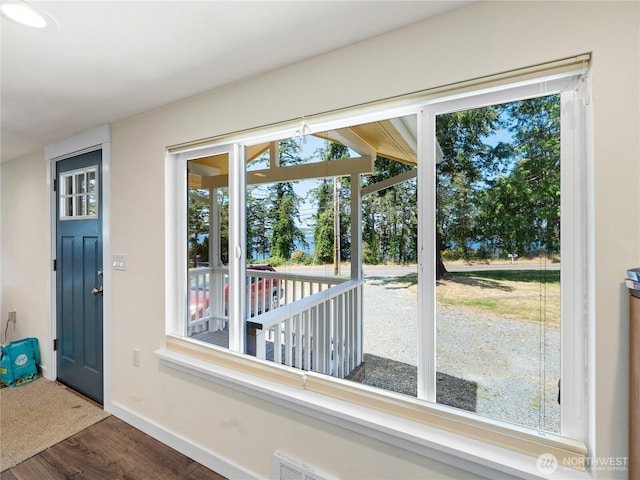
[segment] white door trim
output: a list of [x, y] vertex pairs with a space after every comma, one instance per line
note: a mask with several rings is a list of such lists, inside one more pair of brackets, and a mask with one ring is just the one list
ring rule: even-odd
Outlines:
[[49, 145], [45, 147], [47, 197], [48, 241], [49, 248], [48, 259], [51, 273], [47, 285], [47, 296], [49, 304], [47, 320], [47, 334], [43, 350], [48, 353], [48, 363], [42, 367], [44, 377], [53, 381], [57, 378], [56, 354], [53, 348], [53, 341], [56, 336], [56, 275], [52, 268], [56, 253], [56, 196], [53, 190], [53, 182], [56, 173], [55, 162], [90, 151], [102, 149], [102, 194], [103, 262], [104, 271], [103, 284], [104, 288], [103, 307], [103, 340], [104, 410], [110, 412], [111, 406], [113, 378], [112, 363], [112, 298], [111, 237], [111, 129], [109, 125], [103, 125]]

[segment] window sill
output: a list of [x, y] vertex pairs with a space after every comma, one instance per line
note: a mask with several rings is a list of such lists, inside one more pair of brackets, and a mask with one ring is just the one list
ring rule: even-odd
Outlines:
[[[250, 357], [179, 337], [167, 336], [167, 346], [155, 352], [161, 363], [169, 367], [281, 406], [449, 465], [491, 478], [591, 479], [589, 472], [567, 468], [562, 465], [579, 465], [584, 459], [586, 449], [582, 443], [551, 434], [538, 435], [517, 426], [484, 420], [466, 412], [437, 405], [427, 406], [420, 401], [390, 392], [379, 393], [369, 387], [287, 367], [282, 367]], [[557, 458], [559, 464], [554, 472], [542, 471], [537, 466], [538, 455], [551, 453]]]

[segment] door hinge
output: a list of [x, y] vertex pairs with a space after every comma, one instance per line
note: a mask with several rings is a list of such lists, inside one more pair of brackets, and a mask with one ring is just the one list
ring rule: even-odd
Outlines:
[[57, 339], [54, 339], [53, 342], [53, 350], [56, 351], [57, 351]]
[[57, 271], [57, 260], [55, 259], [53, 259], [53, 271]]
[[57, 192], [57, 179], [54, 179], [53, 182], [53, 191], [56, 192]]

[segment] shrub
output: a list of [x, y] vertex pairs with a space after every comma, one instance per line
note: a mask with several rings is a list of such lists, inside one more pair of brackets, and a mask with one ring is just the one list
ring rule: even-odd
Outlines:
[[464, 253], [462, 248], [458, 247], [457, 247], [453, 249], [442, 250], [442, 257], [443, 261], [455, 261], [464, 258]]
[[274, 267], [280, 266], [286, 263], [285, 260], [279, 257], [275, 256], [264, 259], [262, 262], [263, 263], [272, 265]]
[[379, 264], [379, 259], [375, 251], [371, 247], [368, 243], [363, 242], [362, 246], [363, 246], [362, 258], [364, 264], [373, 265]]
[[296, 249], [291, 256], [291, 261], [295, 263], [302, 264], [305, 262], [306, 258], [305, 259], [306, 255], [305, 252], [299, 249]]

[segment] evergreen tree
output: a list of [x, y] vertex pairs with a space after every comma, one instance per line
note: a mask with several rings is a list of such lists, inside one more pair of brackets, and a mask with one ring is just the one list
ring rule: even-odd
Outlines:
[[[411, 179], [367, 196], [363, 200], [362, 224], [363, 232], [363, 255], [372, 263], [387, 261], [398, 263], [414, 263], [417, 259], [417, 185], [415, 179]], [[373, 185], [400, 174], [412, 170], [413, 166], [378, 156], [375, 161], [374, 172], [365, 178], [364, 185]]]
[[[441, 164], [437, 166], [437, 226], [442, 233], [444, 246], [455, 246], [464, 258], [471, 256], [470, 245], [481, 244], [485, 253], [505, 255], [513, 252], [519, 256], [536, 255], [541, 251], [555, 253], [559, 251], [560, 207], [560, 110], [559, 96], [554, 95], [443, 115], [437, 117], [437, 136], [444, 154]], [[490, 145], [486, 138], [501, 128], [509, 130], [513, 140]]]
[[189, 251], [188, 256], [191, 267], [196, 267], [199, 262], [209, 262], [209, 205], [206, 200], [208, 196], [208, 190], [190, 189], [188, 197], [188, 247]]
[[[286, 260], [290, 258], [295, 249], [296, 241], [306, 245], [303, 233], [298, 226], [300, 220], [299, 207], [301, 199], [295, 192], [292, 182], [280, 182], [269, 187], [270, 199], [271, 199], [266, 218], [268, 224], [271, 228], [271, 256]], [[280, 166], [284, 166], [300, 164], [302, 160], [299, 154], [300, 146], [293, 138], [279, 141]]]
[[[340, 232], [339, 239], [341, 256], [340, 260], [350, 259], [350, 181], [347, 177], [339, 179], [341, 186], [338, 197], [336, 197], [334, 186], [335, 179], [329, 179], [325, 178], [313, 192], [316, 204], [314, 235], [314, 257], [317, 262], [328, 263], [334, 261], [335, 237], [335, 202], [338, 201], [339, 209]], [[324, 161], [328, 161], [348, 158], [349, 154], [347, 146], [330, 142], [318, 153]]]
[[513, 135], [513, 150], [518, 159], [511, 170], [505, 175], [498, 175], [483, 192], [480, 203], [483, 223], [491, 241], [504, 253], [515, 253], [520, 256], [535, 255], [542, 253], [558, 253], [560, 245], [560, 105], [559, 96], [554, 95], [511, 103], [504, 106], [508, 121], [507, 126]]
[[323, 263], [329, 263], [333, 261], [334, 251], [334, 220], [333, 197], [333, 183], [328, 179], [323, 179], [318, 187], [314, 191], [317, 204], [317, 210], [314, 216], [315, 223], [314, 234], [314, 258], [316, 262]]
[[444, 155], [436, 168], [436, 242], [438, 250], [436, 253], [437, 279], [442, 278], [447, 273], [441, 258], [441, 250], [454, 247], [464, 259], [471, 257], [471, 245], [479, 241], [480, 237], [478, 201], [479, 194], [486, 186], [486, 179], [505, 169], [511, 156], [511, 149], [499, 142], [494, 148], [486, 142], [486, 138], [502, 128], [501, 108], [496, 105], [481, 108], [456, 112], [440, 115], [436, 118], [436, 137]]
[[263, 258], [271, 250], [270, 235], [264, 230], [268, 223], [267, 218], [267, 211], [264, 199], [260, 198], [260, 195], [256, 195], [258, 188], [254, 186], [247, 187], [246, 202], [246, 232], [247, 254], [247, 261], [252, 261], [258, 258]]

